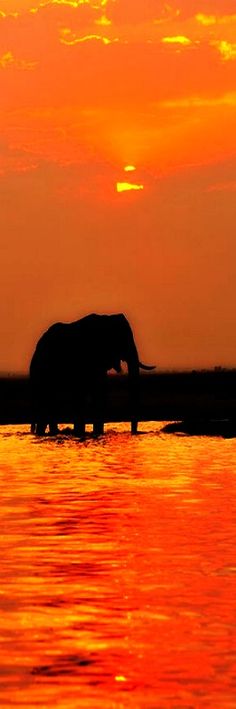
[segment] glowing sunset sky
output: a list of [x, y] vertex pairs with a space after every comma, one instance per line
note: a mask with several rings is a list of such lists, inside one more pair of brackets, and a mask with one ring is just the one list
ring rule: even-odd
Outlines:
[[1, 260], [0, 371], [26, 371], [35, 342], [46, 327], [55, 320], [74, 320], [90, 312], [125, 312], [133, 326], [141, 358], [164, 367], [236, 365], [236, 171], [236, 0], [174, 0], [169, 3], [157, 0], [0, 0], [0, 180]]

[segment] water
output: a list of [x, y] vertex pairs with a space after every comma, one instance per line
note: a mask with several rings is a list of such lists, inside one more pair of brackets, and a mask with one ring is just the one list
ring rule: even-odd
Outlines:
[[0, 583], [1, 624], [0, 703], [1, 709], [192, 709], [236, 709], [236, 616], [235, 612], [236, 564], [236, 439], [195, 437], [191, 438], [160, 433], [161, 424], [146, 423], [139, 427], [146, 434], [131, 438], [126, 425], [108, 426], [106, 436], [96, 441], [89, 437], [84, 443], [66, 437], [37, 439], [29, 434], [27, 427], [1, 427], [0, 432], [1, 552]]

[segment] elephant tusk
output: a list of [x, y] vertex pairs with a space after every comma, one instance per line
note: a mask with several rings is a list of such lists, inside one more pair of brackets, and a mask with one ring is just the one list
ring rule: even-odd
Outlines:
[[142, 370], [150, 371], [156, 368], [156, 366], [155, 365], [151, 365], [151, 366], [143, 364], [144, 363], [139, 362], [138, 365], [139, 363], [139, 368], [144, 369]]

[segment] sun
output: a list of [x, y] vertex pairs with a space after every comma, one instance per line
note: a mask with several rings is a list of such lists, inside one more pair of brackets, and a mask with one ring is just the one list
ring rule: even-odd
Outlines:
[[136, 184], [127, 182], [117, 182], [116, 185], [117, 192], [131, 191], [132, 190], [136, 191], [143, 190], [144, 188], [144, 186], [140, 184]]
[[[126, 191], [139, 191], [144, 189], [144, 185], [126, 181], [118, 181], [116, 184], [116, 191], [119, 193]], [[123, 168], [125, 172], [133, 172], [136, 170], [136, 166], [130, 164], [126, 164]]]
[[124, 167], [124, 171], [127, 172], [131, 172], [136, 170], [136, 167], [133, 165], [127, 165]]

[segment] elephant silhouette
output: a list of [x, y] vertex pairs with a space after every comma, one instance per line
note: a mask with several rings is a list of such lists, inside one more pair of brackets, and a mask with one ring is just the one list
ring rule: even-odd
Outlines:
[[131, 411], [131, 432], [136, 434], [138, 425], [137, 414], [139, 368], [149, 370], [155, 367], [142, 364], [139, 359], [131, 327], [126, 317], [122, 314], [107, 315], [91, 314], [71, 323], [54, 323], [42, 336], [38, 342], [30, 364], [30, 376], [32, 403], [32, 416], [31, 431], [39, 435], [44, 435], [48, 424], [50, 434], [55, 435], [58, 431], [57, 425], [59, 413], [58, 408], [58, 403], [62, 391], [69, 395], [75, 435], [82, 436], [85, 431], [86, 409], [86, 401], [89, 396], [92, 403], [93, 423], [93, 430], [95, 435], [101, 435], [104, 430], [104, 414], [107, 370], [114, 369], [118, 374], [121, 370], [121, 361], [126, 361], [128, 370]]

